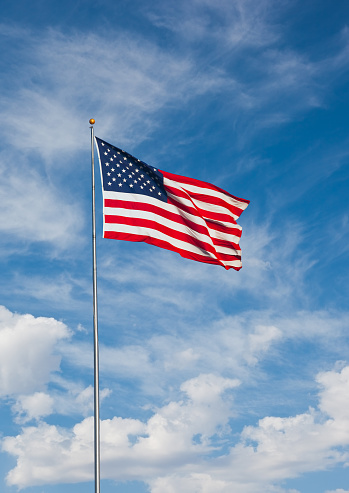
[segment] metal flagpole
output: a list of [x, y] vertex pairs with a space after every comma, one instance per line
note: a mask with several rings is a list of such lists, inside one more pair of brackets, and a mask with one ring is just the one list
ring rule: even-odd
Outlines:
[[100, 427], [99, 404], [99, 356], [98, 333], [97, 293], [97, 277], [96, 254], [96, 231], [95, 208], [95, 177], [94, 154], [94, 130], [93, 126], [95, 122], [94, 118], [89, 120], [91, 126], [91, 154], [92, 176], [92, 228], [93, 250], [93, 309], [94, 331], [94, 461], [95, 483], [95, 493], [100, 493]]

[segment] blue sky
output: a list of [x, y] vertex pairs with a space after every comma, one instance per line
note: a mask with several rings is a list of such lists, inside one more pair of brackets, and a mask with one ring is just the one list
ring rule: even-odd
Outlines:
[[97, 173], [97, 228], [101, 401], [101, 492], [110, 493], [349, 493], [349, 438], [348, 185], [349, 140], [348, 135], [349, 8], [346, 1], [201, 0], [150, 2], [98, 0], [49, 2], [16, 0], [3, 5], [0, 27], [0, 113], [3, 131], [0, 147], [0, 272], [0, 490], [4, 492], [48, 493], [93, 491], [93, 375], [90, 133], [88, 119], [95, 118], [95, 134], [160, 169], [207, 181], [251, 202], [239, 220], [243, 230], [241, 243], [243, 268], [238, 272], [183, 259], [178, 254], [147, 245], [102, 239], [102, 197]]

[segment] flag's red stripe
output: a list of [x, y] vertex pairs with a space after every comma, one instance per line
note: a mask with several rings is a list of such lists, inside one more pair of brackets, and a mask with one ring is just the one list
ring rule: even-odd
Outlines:
[[[231, 204], [223, 199], [219, 197], [211, 196], [205, 194], [192, 192], [193, 191], [188, 192], [179, 188], [165, 184], [165, 188], [167, 192], [168, 191], [177, 196], [192, 200], [195, 205], [199, 208], [206, 211], [209, 215], [212, 212], [208, 209], [204, 209], [204, 203], [209, 204], [218, 208], [218, 210], [223, 209], [219, 212], [227, 211], [234, 215], [236, 219], [240, 216], [243, 210]], [[197, 204], [196, 201], [200, 201], [201, 204]]]
[[[242, 251], [238, 248], [236, 251], [231, 244], [227, 248], [232, 251], [229, 253], [224, 253], [216, 250], [216, 248], [211, 244], [197, 238], [188, 232], [188, 234], [174, 230], [168, 227], [163, 225], [156, 221], [142, 218], [131, 218], [120, 216], [105, 216], [105, 224], [122, 224], [130, 227], [131, 228], [148, 228], [151, 230], [159, 231], [170, 238], [192, 245], [203, 252], [210, 253], [218, 259], [223, 260], [229, 260], [232, 258], [236, 259]], [[174, 246], [175, 249], [180, 247]], [[108, 230], [107, 226], [104, 230]]]
[[215, 227], [214, 225], [215, 223], [224, 227], [226, 223], [232, 226], [236, 225], [236, 221], [231, 215], [218, 212], [209, 211], [202, 209], [197, 205], [193, 203], [193, 208], [190, 207], [178, 201], [173, 197], [168, 197], [168, 202], [173, 204], [178, 208], [182, 209], [206, 220], [210, 220], [210, 226]]
[[212, 244], [200, 240], [188, 232], [187, 234], [170, 228], [154, 220], [142, 218], [138, 218], [119, 216], [105, 215], [105, 224], [122, 224], [134, 227], [139, 227], [152, 229], [159, 231], [168, 236], [192, 245], [203, 251], [207, 251], [216, 256], [217, 253]]
[[[237, 197], [222, 189], [221, 188], [207, 182], [202, 181], [195, 179], [174, 174], [160, 170], [159, 170], [163, 175], [163, 176], [168, 178], [179, 183], [184, 184], [193, 185], [201, 188], [205, 188], [217, 191], [234, 199], [242, 202], [248, 205], [251, 201]], [[190, 191], [190, 196], [192, 193]]]
[[[207, 235], [208, 233], [207, 227], [201, 224], [198, 224], [184, 217], [178, 213], [176, 213], [155, 205], [143, 202], [132, 202], [119, 200], [107, 199], [105, 201], [105, 207], [115, 208], [117, 214], [117, 209], [129, 209], [141, 211], [150, 212], [154, 214], [165, 218], [169, 220], [186, 226], [201, 234]], [[201, 215], [195, 214], [195, 216], [199, 217], [203, 223]]]
[[213, 229], [219, 232], [236, 236], [240, 238], [242, 233], [241, 227], [239, 227], [235, 222], [234, 226], [228, 226], [224, 224], [218, 223], [207, 218], [206, 217], [205, 221], [209, 229]]
[[[229, 212], [234, 215], [235, 220], [242, 214], [243, 210], [225, 201], [221, 198], [213, 196], [208, 196], [204, 194], [190, 192], [183, 189], [172, 186], [166, 184], [165, 187], [166, 191], [174, 195], [188, 200], [190, 199], [194, 205], [200, 209], [205, 210], [209, 214], [211, 213], [210, 209], [205, 209], [204, 203], [217, 207], [218, 211], [222, 213]], [[200, 203], [196, 202], [199, 201]]]
[[144, 235], [140, 235], [129, 233], [125, 233], [109, 231], [105, 231], [104, 238], [123, 240], [126, 241], [143, 242], [172, 251], [179, 253], [183, 258], [191, 259], [200, 262], [218, 265], [222, 265], [227, 270], [231, 268], [237, 271], [241, 269], [240, 261], [241, 257], [239, 256], [231, 256], [228, 262], [232, 262], [236, 261], [239, 265], [226, 265], [218, 259], [213, 258], [202, 255], [178, 248], [174, 246], [170, 243], [156, 238]]
[[193, 205], [190, 206], [181, 202], [175, 195], [171, 193], [168, 197], [168, 203], [170, 203], [176, 207], [203, 219], [207, 222], [207, 219], [211, 221], [216, 222], [220, 226], [224, 227], [228, 224], [232, 227], [237, 224], [233, 216], [231, 215], [219, 213], [216, 213], [202, 209], [196, 204], [187, 196], [186, 199], [191, 201]]

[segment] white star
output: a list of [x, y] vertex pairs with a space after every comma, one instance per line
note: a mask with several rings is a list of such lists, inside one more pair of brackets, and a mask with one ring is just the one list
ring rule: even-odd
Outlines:
[[114, 181], [116, 181], [116, 178], [114, 177], [111, 179]]
[[113, 172], [116, 170], [113, 168], [110, 170]]
[[107, 152], [104, 152], [104, 155], [107, 155]]
[[119, 183], [118, 186], [121, 187], [122, 185], [122, 183]]
[[122, 176], [120, 172], [117, 176], [120, 177]]
[[123, 182], [127, 182], [127, 181], [124, 177]]
[[103, 147], [105, 145], [102, 141], [101, 144]]
[[112, 174], [109, 172], [106, 174], [109, 176]]
[[122, 172], [125, 173], [127, 171], [124, 169], [122, 169]]
[[129, 186], [132, 188], [133, 186], [132, 182]]
[[108, 182], [108, 185], [111, 186], [113, 184], [110, 182]]

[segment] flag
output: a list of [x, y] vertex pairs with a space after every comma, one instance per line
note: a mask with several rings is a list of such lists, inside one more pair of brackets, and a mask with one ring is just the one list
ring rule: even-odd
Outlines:
[[202, 262], [220, 265], [227, 269], [232, 268], [238, 271], [241, 267], [241, 251], [239, 244], [242, 230], [236, 221], [250, 201], [236, 197], [209, 183], [163, 171], [148, 165], [124, 151], [96, 137], [103, 189], [103, 237], [129, 241], [144, 242], [179, 253], [182, 257]]

